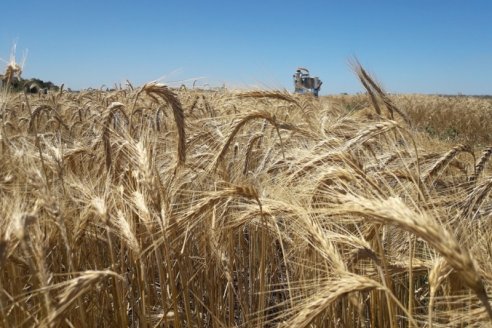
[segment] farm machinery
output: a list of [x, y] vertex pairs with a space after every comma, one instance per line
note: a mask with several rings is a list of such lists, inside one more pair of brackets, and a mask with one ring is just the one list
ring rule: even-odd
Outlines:
[[296, 72], [293, 76], [295, 91], [296, 94], [311, 94], [317, 97], [322, 84], [322, 81], [317, 77], [310, 77], [309, 70], [305, 68], [299, 67]]

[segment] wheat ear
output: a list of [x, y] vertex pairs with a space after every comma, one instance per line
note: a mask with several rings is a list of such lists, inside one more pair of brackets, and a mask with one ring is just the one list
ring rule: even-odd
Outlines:
[[452, 234], [428, 215], [417, 213], [408, 208], [399, 198], [393, 197], [385, 200], [369, 199], [358, 196], [350, 195], [340, 195], [338, 198], [339, 205], [335, 211], [339, 213], [357, 215], [371, 219], [384, 224], [393, 224], [420, 237], [439, 252], [447, 261], [452, 268], [458, 273], [468, 287], [473, 290], [486, 309], [492, 320], [492, 309], [488, 301], [488, 297], [482, 280], [472, 260], [469, 251], [464, 249]]
[[180, 102], [176, 95], [166, 86], [162, 84], [154, 83], [145, 84], [142, 88], [144, 92], [156, 101], [158, 96], [165, 101], [171, 106], [173, 113], [174, 118], [178, 133], [178, 165], [183, 165], [186, 160], [186, 146], [185, 123], [184, 111]]

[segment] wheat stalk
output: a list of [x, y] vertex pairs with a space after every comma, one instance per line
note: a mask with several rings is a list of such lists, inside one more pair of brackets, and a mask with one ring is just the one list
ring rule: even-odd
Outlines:
[[410, 232], [423, 239], [438, 251], [446, 260], [449, 264], [460, 276], [468, 287], [473, 290], [486, 309], [492, 320], [492, 309], [488, 301], [488, 297], [482, 280], [475, 267], [470, 255], [451, 234], [428, 215], [416, 213], [411, 210], [398, 198], [391, 198], [384, 200], [379, 200], [369, 199], [358, 196], [347, 195], [337, 197], [340, 205], [334, 212], [346, 214], [358, 215], [370, 218], [384, 224], [393, 224], [405, 230]]
[[466, 152], [471, 153], [471, 148], [467, 145], [462, 144], [454, 147], [450, 150], [444, 155], [440, 158], [424, 173], [422, 177], [422, 181], [427, 182], [432, 178], [439, 172], [443, 170], [451, 161], [451, 160], [461, 152]]
[[174, 118], [178, 133], [178, 148], [177, 152], [178, 156], [178, 165], [183, 165], [186, 160], [186, 143], [185, 122], [185, 118], [183, 110], [181, 103], [175, 94], [169, 88], [164, 85], [156, 83], [150, 83], [143, 86], [141, 90], [151, 97], [157, 102], [157, 97], [159, 97], [169, 104], [172, 109]]
[[366, 277], [357, 275], [348, 275], [348, 274], [334, 281], [328, 281], [325, 285], [318, 288], [319, 292], [313, 296], [303, 304], [300, 311], [294, 316], [286, 322], [282, 323], [280, 327], [306, 327], [323, 311], [335, 301], [341, 297], [349, 293], [367, 291], [378, 289], [386, 289], [379, 283]]
[[[268, 112], [260, 111], [258, 112], [254, 112], [246, 115], [241, 118], [236, 124], [223, 145], [221, 150], [216, 157], [212, 166], [215, 171], [218, 165], [224, 158], [227, 153], [229, 147], [233, 140], [236, 135], [244, 125], [250, 121], [257, 119], [263, 119], [267, 121], [275, 127], [278, 135], [281, 140], [278, 124], [275, 117]], [[282, 151], [283, 153], [283, 146]]]
[[475, 167], [475, 171], [471, 179], [473, 181], [477, 180], [479, 176], [483, 171], [487, 162], [490, 158], [492, 155], [492, 147], [487, 147], [482, 153], [481, 157], [480, 157], [476, 163]]
[[302, 110], [303, 110], [302, 106], [299, 103], [293, 96], [287, 93], [278, 91], [251, 91], [249, 92], [241, 93], [237, 96], [240, 98], [252, 98], [256, 99], [261, 98], [269, 98], [269, 99], [285, 101], [291, 103], [295, 105]]

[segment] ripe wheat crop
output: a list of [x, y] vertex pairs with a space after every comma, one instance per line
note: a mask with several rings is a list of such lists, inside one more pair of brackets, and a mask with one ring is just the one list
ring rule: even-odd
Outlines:
[[491, 103], [489, 99], [387, 95], [356, 62], [355, 70], [368, 94], [314, 98], [273, 91], [234, 92], [173, 89], [154, 83], [107, 92], [98, 90], [31, 95], [1, 91], [0, 103], [0, 327], [437, 327], [487, 326], [491, 324], [492, 266], [492, 184], [490, 124]]

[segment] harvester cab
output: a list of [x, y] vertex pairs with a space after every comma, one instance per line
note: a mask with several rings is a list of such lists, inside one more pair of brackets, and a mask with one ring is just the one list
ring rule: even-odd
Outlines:
[[299, 67], [294, 75], [293, 75], [295, 91], [296, 94], [311, 94], [317, 97], [322, 84], [322, 81], [317, 77], [311, 77], [309, 73], [308, 69]]

